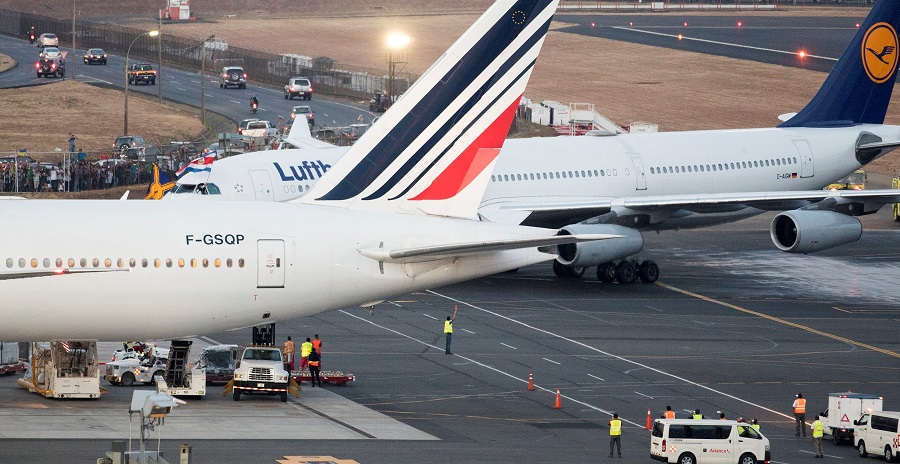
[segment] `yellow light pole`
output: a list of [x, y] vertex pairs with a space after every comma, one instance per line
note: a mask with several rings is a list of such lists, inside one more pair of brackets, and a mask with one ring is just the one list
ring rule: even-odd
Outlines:
[[122, 135], [129, 135], [128, 126], [128, 105], [129, 83], [128, 71], [129, 65], [129, 58], [130, 50], [134, 43], [140, 38], [145, 35], [152, 37], [156, 37], [159, 33], [158, 29], [140, 34], [132, 41], [127, 49], [124, 72], [125, 81], [124, 104], [124, 131]]
[[389, 74], [387, 90], [389, 99], [387, 103], [390, 105], [396, 100], [395, 89], [395, 78], [397, 71], [397, 65], [405, 65], [407, 62], [407, 56], [406, 49], [412, 39], [407, 35], [399, 33], [392, 33], [387, 38], [387, 61]]

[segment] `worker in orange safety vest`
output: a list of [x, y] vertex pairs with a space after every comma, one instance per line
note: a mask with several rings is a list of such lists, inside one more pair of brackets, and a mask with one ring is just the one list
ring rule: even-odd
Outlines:
[[792, 405], [796, 424], [796, 431], [795, 436], [801, 436], [805, 437], [806, 435], [805, 423], [806, 401], [803, 397], [802, 393], [798, 393]]

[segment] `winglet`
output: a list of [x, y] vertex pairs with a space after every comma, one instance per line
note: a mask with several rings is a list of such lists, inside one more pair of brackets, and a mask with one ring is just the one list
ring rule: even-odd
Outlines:
[[877, 2], [845, 51], [813, 99], [796, 115], [783, 123], [778, 127], [833, 127], [860, 124], [883, 124], [895, 81], [899, 50], [897, 30], [900, 26], [900, 1], [887, 0]]

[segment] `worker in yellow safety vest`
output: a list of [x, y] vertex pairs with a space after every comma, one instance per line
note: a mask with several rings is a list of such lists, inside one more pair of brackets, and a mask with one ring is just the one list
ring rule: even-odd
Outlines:
[[310, 338], [306, 338], [305, 342], [301, 344], [301, 356], [300, 371], [307, 367], [309, 354], [310, 354], [313, 348]]
[[453, 329], [452, 325], [455, 320], [456, 315], [459, 307], [455, 306], [453, 316], [448, 316], [444, 324], [444, 332], [446, 340], [445, 354], [452, 354], [451, 350], [451, 341]]
[[806, 401], [803, 397], [802, 393], [798, 393], [792, 405], [796, 424], [796, 432], [795, 436], [801, 436], [801, 432], [804, 437], [806, 436], [805, 423]]
[[820, 419], [820, 418], [817, 414], [816, 419], [811, 426], [812, 430], [812, 438], [816, 454], [815, 457], [818, 458], [822, 458], [824, 457], [822, 449], [822, 440], [824, 433], [824, 426]]
[[751, 426], [758, 431], [759, 429], [760, 431], [760, 424], [759, 424], [757, 419], [754, 418], [752, 421]]
[[614, 448], [618, 451], [618, 458], [622, 458], [621, 447], [621, 432], [622, 422], [618, 417], [617, 413], [614, 413], [612, 419], [608, 423], [610, 430], [610, 452], [609, 457], [612, 459]]
[[692, 416], [693, 419], [698, 420], [704, 419], [699, 409], [696, 409], [693, 415]]

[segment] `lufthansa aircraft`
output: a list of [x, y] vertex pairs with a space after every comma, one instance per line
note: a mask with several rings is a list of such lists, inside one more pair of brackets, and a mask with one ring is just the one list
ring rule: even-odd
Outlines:
[[[0, 291], [4, 296], [0, 340], [98, 339], [103, 340], [175, 338], [257, 325], [354, 305], [369, 305], [397, 295], [474, 278], [552, 259], [557, 245], [610, 236], [557, 237], [559, 231], [474, 221], [475, 212], [555, 11], [558, 0], [499, 0], [446, 52], [369, 133], [345, 154], [301, 201], [285, 203], [43, 200], [4, 203], [0, 236], [6, 244], [0, 260]], [[121, 317], [124, 306], [133, 314], [153, 315], [152, 324], [135, 324], [133, 318]]]
[[[644, 247], [641, 231], [699, 227], [738, 220], [767, 211], [782, 211], [771, 223], [771, 238], [777, 247], [786, 252], [809, 253], [856, 241], [863, 231], [856, 216], [873, 213], [885, 204], [900, 201], [900, 190], [822, 191], [823, 187], [896, 148], [900, 142], [900, 127], [883, 123], [896, 77], [898, 23], [900, 16], [900, 1], [878, 2], [812, 101], [798, 114], [781, 116], [784, 122], [776, 128], [582, 136], [507, 140], [479, 208], [479, 215], [492, 222], [559, 228], [566, 233], [596, 233], [621, 235], [620, 239], [561, 246], [553, 269], [560, 275], [581, 275], [587, 267], [596, 266], [600, 281], [655, 281], [660, 271], [654, 262], [629, 259]], [[210, 174], [180, 178], [174, 198], [208, 198], [286, 201], [303, 194], [347, 149], [317, 147], [311, 150], [284, 150], [218, 160]], [[194, 191], [211, 195], [180, 195]]]

